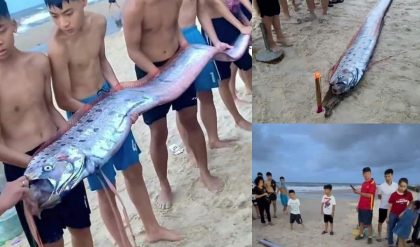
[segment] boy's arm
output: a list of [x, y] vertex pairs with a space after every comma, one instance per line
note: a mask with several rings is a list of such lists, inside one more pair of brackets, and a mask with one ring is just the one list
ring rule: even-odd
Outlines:
[[250, 0], [240, 0], [240, 1], [245, 8], [251, 13], [252, 13], [252, 4], [248, 1]]
[[178, 31], [178, 39], [180, 47], [183, 49], [187, 47], [189, 45], [187, 40], [185, 38], [181, 31]]
[[[224, 3], [223, 0], [207, 0], [208, 7], [212, 7], [225, 19], [235, 27], [243, 34], [245, 34], [250, 35], [252, 31], [252, 27], [248, 26], [245, 25], [232, 14], [228, 8]], [[246, 18], [247, 17], [243, 18], [246, 19]]]
[[72, 97], [71, 90], [71, 83], [68, 65], [68, 61], [66, 53], [64, 49], [53, 42], [52, 42], [49, 47], [48, 55], [50, 59], [51, 69], [52, 75], [53, 87], [56, 98], [57, 103], [60, 108], [66, 111], [75, 112], [84, 106], [84, 104]]
[[333, 205], [332, 216], [334, 217], [336, 205]]
[[211, 16], [209, 14], [206, 10], [208, 8], [206, 0], [199, 0], [198, 11], [198, 18], [200, 22], [201, 25], [213, 44], [213, 45], [221, 51], [228, 49], [233, 47], [228, 44], [224, 43], [220, 41], [214, 28], [213, 24], [211, 20]]
[[153, 63], [142, 51], [140, 47], [142, 36], [142, 22], [143, 20], [141, 12], [142, 3], [140, 2], [130, 1], [125, 7], [123, 11], [123, 20], [124, 34], [127, 47], [128, 55], [132, 60], [139, 68], [152, 75], [157, 75], [159, 72], [159, 70]]
[[53, 103], [52, 97], [51, 82], [51, 73], [50, 62], [48, 58], [46, 56], [42, 55], [43, 60], [42, 61], [41, 65], [42, 65], [41, 69], [43, 69], [44, 73], [44, 86], [45, 98], [47, 102], [47, 107], [52, 117], [52, 119], [59, 131], [63, 131], [67, 129], [68, 126], [66, 121], [64, 118], [58, 111], [55, 107]]
[[100, 58], [101, 70], [104, 78], [110, 83], [112, 87], [117, 87], [119, 86], [119, 82], [106, 56], [105, 47], [105, 42], [104, 42], [106, 31], [107, 23], [105, 17], [101, 16], [99, 24], [101, 29], [101, 37], [104, 37], [101, 39]]
[[321, 206], [321, 215], [323, 215], [323, 211], [324, 203], [322, 201]]

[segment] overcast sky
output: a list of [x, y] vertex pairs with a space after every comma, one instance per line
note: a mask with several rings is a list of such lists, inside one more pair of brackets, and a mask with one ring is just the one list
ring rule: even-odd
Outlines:
[[374, 178], [379, 182], [383, 182], [383, 172], [388, 168], [393, 168], [395, 180], [401, 177], [407, 177], [411, 184], [420, 184], [420, 125], [299, 125], [295, 124], [289, 125], [254, 124], [253, 131], [253, 178], [259, 170], [264, 173], [269, 170], [277, 181], [279, 176], [285, 176], [288, 181], [299, 182], [358, 182], [362, 181], [361, 169], [366, 166], [371, 166]]

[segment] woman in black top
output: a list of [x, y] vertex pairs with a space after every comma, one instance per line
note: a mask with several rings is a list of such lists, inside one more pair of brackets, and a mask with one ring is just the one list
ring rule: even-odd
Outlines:
[[262, 177], [257, 177], [255, 180], [256, 187], [254, 187], [253, 192], [255, 196], [258, 206], [260, 214], [261, 219], [261, 223], [266, 224], [265, 220], [264, 211], [266, 212], [268, 223], [271, 224], [270, 205], [270, 200], [266, 191], [264, 187], [264, 181]]

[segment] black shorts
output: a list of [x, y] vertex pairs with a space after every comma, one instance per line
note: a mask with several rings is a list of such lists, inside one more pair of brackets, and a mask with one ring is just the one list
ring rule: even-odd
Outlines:
[[275, 16], [280, 14], [280, 8], [279, 1], [277, 0], [257, 0], [257, 5], [260, 11], [260, 16], [263, 17], [265, 16], [270, 17]]
[[326, 223], [330, 222], [332, 225], [333, 221], [333, 216], [332, 215], [328, 215], [324, 214], [324, 223]]
[[293, 224], [295, 222], [298, 224], [303, 224], [303, 221], [300, 214], [290, 214], [290, 224]]
[[[156, 121], [166, 117], [172, 105], [172, 110], [180, 111], [184, 109], [189, 107], [196, 106], [197, 102], [196, 91], [194, 83], [180, 96], [180, 97], [173, 101], [169, 103], [162, 105], [156, 107], [150, 110], [143, 113], [143, 117], [144, 121], [147, 125], [151, 125]], [[135, 65], [135, 70], [137, 79], [140, 79], [147, 75], [147, 73], [136, 66]], [[155, 66], [160, 67], [164, 65], [168, 60], [160, 62], [154, 62]]]
[[[42, 211], [41, 216], [41, 220], [34, 216], [34, 218], [37, 229], [44, 244], [50, 244], [58, 241], [63, 238], [63, 230], [67, 227], [78, 229], [87, 228], [91, 226], [90, 217], [90, 213], [91, 213], [87, 199], [84, 183], [82, 181], [62, 199], [62, 202], [53, 208]], [[25, 169], [4, 163], [4, 167], [6, 179], [9, 182], [15, 180], [24, 175]], [[21, 224], [27, 238], [30, 243], [34, 241], [31, 234], [24, 214], [23, 203], [19, 202], [15, 207]], [[32, 156], [38, 148], [37, 148], [26, 153], [31, 156]]]
[[358, 217], [359, 223], [361, 223], [366, 226], [370, 226], [372, 223], [373, 212], [374, 211], [370, 210], [359, 209], [358, 212]]
[[276, 201], [277, 199], [277, 195], [275, 193], [271, 193], [269, 196], [269, 199], [272, 201]]
[[112, 3], [116, 3], [116, 0], [109, 0], [110, 5]]
[[387, 211], [387, 209], [379, 208], [379, 215], [378, 222], [380, 223], [384, 223], [387, 218], [388, 209]]
[[[220, 41], [228, 44], [233, 45], [236, 40], [241, 33], [241, 32], [224, 18], [216, 18], [211, 20], [213, 24], [218, 37]], [[221, 80], [225, 80], [231, 78], [231, 62], [216, 61], [216, 64]], [[252, 69], [252, 58], [247, 50], [239, 60], [232, 62], [241, 70], [247, 71]]]

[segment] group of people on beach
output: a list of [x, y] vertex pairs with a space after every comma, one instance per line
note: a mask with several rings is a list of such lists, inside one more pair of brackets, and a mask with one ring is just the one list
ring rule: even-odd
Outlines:
[[[44, 0], [55, 27], [48, 45], [48, 55], [19, 51], [14, 44], [14, 34], [17, 30], [17, 24], [10, 14], [5, 0], [0, 0], [0, 159], [4, 164], [5, 173], [8, 183], [1, 195], [0, 213], [16, 204], [16, 210], [30, 246], [37, 246], [25, 219], [22, 198], [27, 198], [29, 183], [23, 175], [28, 164], [41, 145], [57, 134], [68, 129], [68, 123], [53, 105], [53, 92], [59, 107], [67, 113], [68, 120], [76, 112], [87, 107], [104, 93], [121, 89], [124, 83], [119, 81], [106, 55], [104, 42], [107, 21], [105, 17], [96, 13], [85, 11], [87, 0]], [[250, 23], [252, 8], [250, 0], [168, 0], [162, 1], [126, 0], [122, 9], [124, 33], [128, 55], [134, 64], [137, 80], [145, 77], [154, 78], [160, 74], [161, 67], [179, 51], [191, 44], [213, 45], [220, 51], [228, 50], [240, 34], [251, 35]], [[168, 130], [166, 117], [171, 107], [177, 112], [176, 122], [183, 142], [200, 172], [200, 180], [209, 191], [216, 192], [223, 190], [224, 185], [221, 179], [211, 174], [209, 169], [205, 138], [197, 119], [197, 97], [200, 102], [201, 117], [207, 132], [210, 149], [234, 145], [232, 141], [220, 139], [217, 130], [217, 116], [211, 88], [218, 87], [222, 99], [233, 118], [237, 127], [249, 131], [252, 125], [238, 111], [235, 100], [236, 90], [229, 87], [239, 70], [249, 94], [251, 92], [252, 58], [247, 51], [237, 62], [210, 62], [189, 89], [173, 102], [151, 109], [143, 114], [144, 123], [149, 126], [151, 135], [150, 150], [151, 158], [157, 174], [161, 188], [158, 199], [158, 206], [163, 209], [170, 208], [174, 199], [167, 174], [168, 150], [166, 145]], [[104, 175], [115, 187], [117, 170], [122, 172], [129, 197], [134, 205], [144, 225], [147, 242], [182, 240], [180, 232], [163, 228], [155, 217], [143, 176], [139, 158], [140, 150], [131, 131], [119, 150], [101, 169]], [[43, 211], [40, 218], [34, 218], [41, 242], [46, 246], [64, 246], [63, 229], [68, 228], [73, 246], [86, 247], [93, 246], [89, 204], [83, 182], [79, 183], [62, 201], [58, 206]], [[87, 178], [91, 190], [97, 192], [101, 217], [108, 231], [118, 246], [132, 246], [124, 230], [124, 224], [117, 208], [115, 197], [108, 186], [103, 185], [101, 175], [92, 175]], [[195, 24], [198, 17], [202, 27], [201, 33]], [[131, 122], [135, 122], [138, 118], [132, 117]]]
[[[282, 10], [285, 19], [287, 23], [298, 24], [305, 22], [309, 22], [317, 19], [321, 23], [328, 21], [328, 8], [333, 6], [336, 4], [341, 3], [345, 0], [320, 0], [322, 11], [322, 15], [318, 17], [315, 13], [316, 5], [316, 0], [306, 0], [308, 12], [305, 16], [301, 17], [294, 16], [290, 14], [288, 0], [257, 0], [255, 7], [262, 20], [263, 27], [264, 27], [268, 44], [271, 51], [277, 52], [281, 50], [280, 46], [287, 47], [292, 46], [286, 39], [281, 29], [280, 18], [280, 11]], [[303, 0], [291, 0], [291, 3], [295, 12], [298, 13]], [[274, 30], [276, 41], [273, 37], [272, 30]]]
[[[385, 181], [378, 186], [372, 176], [371, 170], [368, 166], [362, 169], [364, 180], [359, 190], [351, 185], [352, 192], [360, 196], [357, 207], [358, 217], [358, 233], [354, 240], [362, 240], [367, 236], [367, 244], [373, 244], [373, 232], [372, 223], [375, 195], [380, 200], [380, 204], [378, 214], [378, 233], [376, 239], [377, 243], [384, 241], [382, 227], [384, 222], [387, 221], [386, 237], [388, 246], [394, 246], [394, 235], [398, 236], [397, 243], [397, 247], [404, 247], [411, 243], [415, 246], [420, 246], [420, 240], [419, 236], [420, 228], [420, 192], [415, 202], [412, 194], [408, 189], [408, 178], [400, 178], [397, 184], [393, 180], [393, 169], [387, 169], [384, 173]], [[290, 225], [292, 230], [295, 222], [303, 226], [303, 222], [300, 211], [300, 202], [294, 190], [287, 191], [284, 177], [280, 177], [280, 188], [276, 190], [276, 183], [272, 178], [272, 174], [267, 171], [265, 182], [262, 173], [259, 172], [253, 183], [253, 201], [257, 214], [261, 219], [261, 223], [266, 224], [265, 218], [267, 218], [269, 225], [272, 225], [271, 220], [270, 205], [273, 205], [274, 218], [276, 215], [276, 197], [280, 193], [284, 213], [288, 209], [290, 216]], [[334, 235], [333, 225], [337, 202], [335, 197], [332, 192], [332, 184], [323, 185], [324, 193], [321, 200], [321, 215], [323, 215], [324, 227], [322, 234], [327, 234]]]
[[357, 208], [358, 214], [358, 223], [359, 233], [354, 240], [361, 240], [365, 238], [365, 230], [367, 227], [367, 243], [372, 245], [373, 239], [373, 232], [372, 221], [375, 197], [377, 193], [380, 203], [378, 217], [378, 232], [376, 240], [379, 242], [383, 242], [382, 233], [382, 226], [385, 221], [387, 222], [387, 229], [386, 233], [388, 246], [394, 246], [394, 233], [398, 238], [397, 243], [398, 247], [407, 246], [407, 243], [412, 243], [416, 246], [420, 246], [419, 232], [420, 230], [420, 193], [416, 201], [413, 200], [413, 195], [408, 189], [408, 178], [400, 178], [397, 185], [393, 180], [393, 175], [394, 171], [390, 169], [385, 170], [384, 175], [385, 181], [378, 186], [372, 177], [372, 173], [370, 167], [365, 167], [362, 171], [364, 179], [360, 189], [352, 188], [354, 193], [360, 195], [360, 197]]

